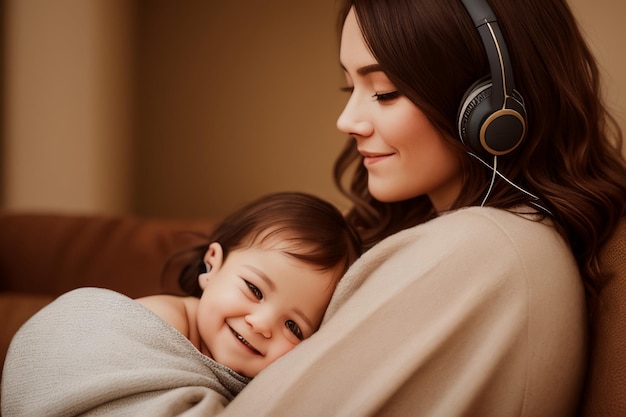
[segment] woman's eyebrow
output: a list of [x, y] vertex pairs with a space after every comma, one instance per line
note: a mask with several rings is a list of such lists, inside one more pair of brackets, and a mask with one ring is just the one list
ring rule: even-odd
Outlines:
[[[382, 72], [383, 70], [380, 64], [376, 63], [374, 64], [366, 65], [357, 69], [356, 73], [362, 76], [363, 76], [376, 72]], [[343, 64], [341, 64], [341, 68], [346, 72], [347, 72], [347, 70]]]
[[383, 71], [381, 66], [377, 63], [375, 64], [367, 65], [357, 69], [357, 73], [362, 76], [375, 72], [381, 72]]

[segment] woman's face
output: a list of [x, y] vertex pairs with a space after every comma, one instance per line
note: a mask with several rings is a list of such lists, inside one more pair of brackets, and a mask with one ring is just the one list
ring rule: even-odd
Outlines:
[[437, 211], [443, 211], [449, 209], [459, 194], [462, 186], [462, 175], [460, 161], [439, 132], [419, 108], [397, 91], [367, 47], [357, 22], [354, 10], [350, 10], [344, 25], [341, 39], [340, 58], [351, 94], [349, 100], [337, 122], [339, 130], [354, 137], [359, 151], [364, 159], [363, 163], [368, 172], [368, 187], [372, 196], [381, 202], [396, 202], [427, 194]]

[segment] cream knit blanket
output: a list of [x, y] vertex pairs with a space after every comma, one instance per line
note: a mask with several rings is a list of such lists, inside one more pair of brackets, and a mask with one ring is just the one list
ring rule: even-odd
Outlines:
[[94, 288], [82, 288], [63, 295], [31, 318], [17, 333], [10, 346], [3, 375], [2, 400], [2, 416], [71, 416], [75, 415], [156, 416], [182, 415], [187, 416], [215, 415], [247, 384], [248, 379], [217, 363], [199, 352], [185, 337], [154, 314], [130, 298], [109, 290]]

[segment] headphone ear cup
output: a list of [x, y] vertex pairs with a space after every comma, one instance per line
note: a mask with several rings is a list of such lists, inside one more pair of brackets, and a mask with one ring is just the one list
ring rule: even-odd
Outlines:
[[461, 102], [462, 104], [458, 113], [458, 131], [461, 142], [479, 154], [483, 154], [485, 150], [480, 142], [480, 131], [483, 121], [491, 112], [489, 100], [492, 84], [490, 79], [483, 78], [472, 85], [466, 92]]
[[462, 101], [458, 117], [458, 131], [461, 141], [468, 146], [475, 152], [482, 154], [486, 152], [495, 155], [503, 155], [511, 152], [521, 144], [526, 132], [526, 114], [523, 99], [517, 91], [513, 90], [512, 95], [506, 98], [506, 102], [503, 108], [494, 109], [490, 100], [492, 85], [490, 79], [482, 79], [469, 88]]

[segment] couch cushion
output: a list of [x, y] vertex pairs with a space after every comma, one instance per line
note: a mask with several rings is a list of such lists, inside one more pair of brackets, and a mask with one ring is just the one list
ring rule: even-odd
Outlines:
[[128, 217], [86, 216], [50, 214], [5, 214], [0, 216], [0, 290], [57, 296], [74, 288], [89, 286], [103, 287], [115, 290], [131, 297], [137, 297], [157, 293], [178, 291], [177, 279], [182, 269], [191, 259], [181, 255], [188, 248], [209, 243], [206, 237], [215, 223], [209, 220], [185, 221], [143, 219]]

